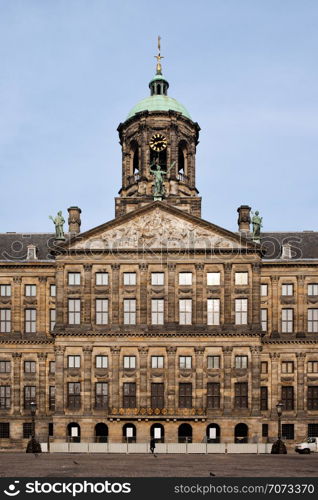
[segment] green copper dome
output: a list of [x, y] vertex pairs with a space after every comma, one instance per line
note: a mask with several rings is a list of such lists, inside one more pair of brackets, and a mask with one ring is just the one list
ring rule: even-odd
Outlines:
[[187, 118], [192, 119], [189, 113], [183, 105], [176, 100], [166, 95], [160, 95], [156, 94], [146, 98], [140, 101], [132, 108], [127, 117], [127, 120], [137, 113], [144, 111], [167, 111], [172, 110], [180, 113]]

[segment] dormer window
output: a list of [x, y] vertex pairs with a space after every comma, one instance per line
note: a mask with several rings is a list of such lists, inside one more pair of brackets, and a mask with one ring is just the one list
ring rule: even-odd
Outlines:
[[288, 243], [286, 243], [282, 245], [282, 251], [281, 258], [284, 259], [290, 259], [292, 258], [291, 245]]
[[27, 246], [27, 260], [37, 260], [37, 249], [35, 245], [32, 244]]

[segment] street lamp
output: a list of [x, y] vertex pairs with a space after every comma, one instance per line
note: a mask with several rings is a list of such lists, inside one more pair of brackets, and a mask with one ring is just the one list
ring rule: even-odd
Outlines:
[[29, 453], [41, 453], [41, 447], [40, 443], [36, 440], [35, 435], [35, 423], [36, 407], [36, 403], [33, 401], [31, 401], [30, 404], [31, 415], [32, 421], [31, 438], [28, 443], [27, 446], [26, 452]]
[[271, 451], [271, 454], [286, 454], [287, 450], [285, 445], [282, 440], [281, 429], [281, 420], [283, 407], [283, 403], [279, 401], [276, 405], [276, 408], [278, 420], [278, 425], [277, 440], [273, 443]]

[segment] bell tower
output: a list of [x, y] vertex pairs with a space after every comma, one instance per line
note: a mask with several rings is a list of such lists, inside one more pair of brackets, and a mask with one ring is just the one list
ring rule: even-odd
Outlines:
[[156, 74], [149, 84], [150, 96], [139, 102], [130, 112], [126, 120], [119, 125], [118, 129], [122, 153], [122, 186], [115, 201], [115, 212], [116, 218], [155, 200], [160, 200], [196, 216], [201, 217], [201, 199], [196, 188], [195, 159], [200, 127], [192, 119], [185, 107], [176, 100], [168, 96], [169, 83], [164, 77], [162, 71], [160, 45], [160, 37], [158, 37], [158, 49], [156, 69]]

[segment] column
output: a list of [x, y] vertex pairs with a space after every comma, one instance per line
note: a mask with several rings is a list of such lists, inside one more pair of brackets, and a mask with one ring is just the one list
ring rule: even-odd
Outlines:
[[[65, 295], [64, 290], [64, 266], [61, 264], [57, 264], [56, 273], [56, 322], [57, 326], [59, 326], [63, 325], [64, 321], [64, 299]], [[66, 324], [68, 322], [66, 318], [65, 319]]]
[[49, 329], [48, 323], [46, 320], [48, 316], [48, 311], [46, 297], [46, 289], [47, 277], [42, 275], [39, 279], [38, 305], [37, 309], [38, 319], [38, 328], [39, 332], [46, 333]]
[[120, 265], [118, 264], [113, 264], [112, 267], [112, 318], [111, 320], [112, 324], [117, 325], [120, 323], [119, 316], [119, 292], [120, 286], [119, 279], [120, 279], [119, 275]]
[[[203, 323], [203, 306], [204, 308], [203, 299], [203, 275], [204, 265], [202, 264], [196, 264], [196, 288], [195, 286], [196, 294], [196, 305], [195, 303], [196, 311], [196, 315], [194, 319], [196, 324], [198, 324], [202, 325]], [[205, 306], [206, 308], [206, 303]]]
[[20, 333], [24, 331], [23, 325], [22, 302], [22, 278], [19, 276], [14, 276], [13, 279], [12, 307], [11, 312], [12, 332], [16, 333]]
[[196, 384], [195, 403], [193, 406], [197, 409], [203, 409], [205, 405], [204, 404], [204, 399], [203, 392], [204, 394], [203, 381], [203, 360], [205, 349], [204, 347], [194, 347], [196, 362], [195, 368]]
[[278, 277], [274, 275], [271, 279], [272, 285], [272, 334], [279, 331], [279, 326], [278, 307], [279, 303], [278, 290]]
[[139, 355], [139, 363], [140, 368], [139, 375], [139, 407], [145, 407], [150, 406], [148, 399], [147, 388], [147, 367], [148, 351], [148, 347], [138, 347]]
[[38, 397], [37, 395], [38, 406], [37, 415], [45, 415], [47, 407], [47, 398], [48, 392], [46, 376], [46, 365], [47, 353], [39, 353], [37, 354], [39, 366], [38, 374], [39, 372], [38, 385]]
[[271, 416], [277, 420], [276, 404], [280, 401], [281, 397], [279, 393], [279, 373], [278, 366], [280, 355], [279, 353], [274, 352], [269, 354], [271, 361]]
[[260, 275], [261, 267], [259, 262], [253, 264], [252, 269], [253, 269], [252, 278], [252, 304], [249, 306], [252, 307], [252, 324], [256, 326], [261, 330], [260, 321]]
[[305, 395], [305, 360], [306, 354], [303, 352], [296, 353], [297, 363], [297, 383], [296, 388], [297, 392], [296, 399], [297, 416], [303, 416], [305, 412], [305, 407], [304, 403]]
[[298, 333], [302, 333], [307, 332], [306, 318], [305, 311], [306, 311], [305, 304], [305, 276], [299, 276], [297, 277], [298, 285], [298, 299], [296, 303], [296, 317], [298, 317], [298, 320], [295, 326], [296, 326], [296, 330]]
[[92, 384], [91, 380], [92, 358], [92, 346], [83, 346], [84, 364], [84, 383], [83, 404], [84, 414], [91, 414], [91, 394]]
[[112, 355], [111, 367], [112, 367], [111, 373], [112, 395], [112, 399], [111, 404], [112, 408], [118, 409], [121, 405], [119, 394], [119, 377], [120, 375], [119, 370], [120, 348], [121, 347], [115, 346], [110, 348]]
[[65, 346], [56, 346], [55, 349], [56, 372], [55, 375], [55, 385], [56, 389], [55, 390], [56, 394], [55, 409], [55, 415], [64, 415], [64, 358]]
[[228, 263], [224, 264], [224, 324], [229, 326], [232, 322], [232, 297], [231, 292], [232, 288], [231, 284], [231, 280], [232, 264]]
[[139, 263], [140, 275], [139, 300], [139, 304], [137, 305], [139, 308], [139, 323], [142, 325], [147, 325], [147, 306], [148, 302], [147, 293], [147, 275], [148, 265], [145, 263], [141, 263], [140, 265]]
[[88, 264], [84, 265], [84, 298], [83, 296], [84, 302], [84, 323], [89, 324], [91, 324], [92, 320], [91, 315], [91, 300], [92, 292], [91, 288], [92, 276], [92, 266], [91, 264]]
[[223, 415], [230, 415], [232, 412], [232, 391], [231, 382], [232, 360], [232, 353], [233, 349], [231, 346], [223, 347], [223, 353], [224, 375], [223, 401]]
[[256, 416], [260, 415], [260, 354], [262, 350], [262, 346], [250, 346], [251, 356], [251, 375], [252, 379], [251, 390], [251, 415]]
[[167, 399], [167, 405], [169, 412], [174, 413], [175, 409], [178, 405], [175, 399], [176, 397], [176, 372], [175, 368], [176, 358], [176, 354], [177, 348], [173, 346], [169, 346], [171, 347], [167, 347], [168, 365], [168, 376]]
[[177, 300], [175, 293], [175, 271], [176, 267], [175, 264], [173, 264], [169, 263], [167, 267], [168, 267], [168, 323], [175, 323], [176, 319], [175, 314], [176, 299]]
[[13, 363], [13, 380], [12, 395], [13, 409], [13, 413], [16, 415], [21, 413], [21, 403], [23, 398], [23, 394], [21, 395], [20, 382], [21, 384], [21, 362], [22, 354], [18, 352], [12, 353]]

